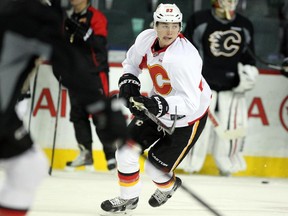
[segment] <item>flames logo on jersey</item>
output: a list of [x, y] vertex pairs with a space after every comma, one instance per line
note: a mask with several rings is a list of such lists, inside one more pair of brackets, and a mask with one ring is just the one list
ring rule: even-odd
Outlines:
[[229, 30], [225, 31], [216, 31], [212, 33], [209, 37], [210, 46], [210, 50], [213, 55], [218, 57], [219, 56], [231, 57], [231, 56], [235, 55], [240, 48], [241, 39], [242, 39], [240, 34], [237, 31], [233, 30]]

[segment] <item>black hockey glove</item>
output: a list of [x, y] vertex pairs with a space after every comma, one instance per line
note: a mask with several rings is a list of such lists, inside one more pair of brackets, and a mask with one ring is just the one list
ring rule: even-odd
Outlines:
[[93, 31], [89, 26], [84, 23], [80, 23], [73, 19], [69, 18], [68, 17], [65, 21], [65, 27], [66, 31], [70, 33], [72, 35], [77, 38], [79, 38], [85, 41], [87, 41], [90, 36], [92, 35]]
[[31, 94], [29, 89], [27, 92], [23, 93], [22, 92], [18, 98], [18, 102], [22, 101], [22, 100], [31, 98]]
[[122, 103], [117, 99], [109, 99], [105, 100], [101, 100], [88, 106], [87, 107], [87, 111], [92, 114], [96, 116], [96, 120], [95, 124], [97, 128], [101, 133], [102, 136], [101, 141], [104, 143], [102, 144], [110, 147], [117, 142], [120, 145], [124, 144], [127, 137], [127, 127], [126, 120], [122, 112]]
[[132, 114], [138, 117], [139, 118], [144, 119], [147, 117], [146, 116], [142, 110], [141, 112], [141, 107], [143, 107], [144, 106], [149, 112], [153, 114], [157, 117], [160, 117], [167, 113], [169, 109], [169, 106], [166, 100], [162, 97], [158, 95], [154, 95], [149, 98], [144, 96], [133, 97], [133, 101], [135, 102], [131, 102], [129, 108]]
[[131, 74], [128, 73], [121, 76], [118, 83], [119, 91], [119, 96], [120, 98], [124, 98], [126, 103], [125, 102], [125, 106], [129, 108], [129, 98], [131, 97], [138, 96], [142, 95], [140, 93], [141, 84], [140, 81], [137, 77], [132, 74]]

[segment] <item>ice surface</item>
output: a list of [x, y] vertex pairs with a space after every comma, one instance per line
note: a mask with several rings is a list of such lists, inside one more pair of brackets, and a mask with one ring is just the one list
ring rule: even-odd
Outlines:
[[[207, 176], [201, 175], [178, 175], [182, 180], [184, 185], [224, 216], [288, 216], [288, 179], [233, 177]], [[101, 202], [107, 199], [117, 196], [119, 191], [116, 173], [112, 174], [107, 172], [92, 172], [79, 171], [75, 172], [53, 171], [52, 176], [47, 177], [38, 190], [34, 204], [28, 216], [97, 216], [103, 213], [100, 207]], [[157, 208], [149, 207], [148, 200], [153, 193], [155, 189], [154, 185], [145, 174], [142, 174], [143, 188], [137, 208], [132, 215], [139, 216], [205, 216], [214, 215], [181, 188], [173, 196], [165, 205]], [[3, 177], [3, 173], [0, 172], [0, 184], [2, 184]]]

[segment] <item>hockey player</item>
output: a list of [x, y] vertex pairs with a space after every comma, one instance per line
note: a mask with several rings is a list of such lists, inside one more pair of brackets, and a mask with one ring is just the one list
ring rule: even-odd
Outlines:
[[[65, 42], [61, 30], [62, 18], [57, 9], [43, 5], [37, 0], [21, 0], [15, 1], [5, 0], [1, 0], [0, 5], [0, 123], [0, 168], [4, 170], [5, 178], [0, 189], [0, 216], [22, 216], [26, 215], [33, 201], [37, 187], [48, 173], [48, 166], [47, 159], [39, 148], [34, 143], [29, 134], [23, 125], [22, 119], [26, 109], [25, 103], [17, 101], [21, 92], [22, 86], [28, 75], [35, 65], [35, 62], [39, 57], [46, 60], [50, 60], [53, 66], [57, 71], [56, 76], [61, 75], [64, 85], [82, 92], [83, 95], [90, 95], [90, 97], [85, 100], [91, 111], [97, 112], [99, 118], [96, 120], [101, 121], [101, 128], [105, 133], [107, 138], [105, 142], [109, 143], [119, 138], [120, 140], [125, 139], [126, 128], [126, 122], [124, 117], [118, 109], [112, 109], [109, 101], [102, 100], [100, 94], [91, 96], [91, 92], [97, 87], [97, 82], [93, 81], [93, 76], [80, 76], [80, 69], [85, 68], [85, 62], [78, 53], [69, 48]], [[115, 131], [115, 126], [119, 128]]]
[[[249, 91], [254, 87], [258, 71], [255, 65], [255, 60], [248, 54], [246, 46], [254, 51], [253, 28], [252, 23], [246, 18], [235, 12], [238, 0], [212, 0], [212, 10], [199, 11], [192, 15], [188, 20], [183, 34], [197, 47], [203, 59], [203, 75], [212, 89], [213, 96], [210, 108], [211, 113], [215, 112], [220, 120], [223, 127], [228, 130], [247, 127], [247, 110], [245, 100], [245, 92]], [[192, 159], [188, 165], [187, 170], [192, 172], [201, 170], [208, 148], [208, 143], [213, 144], [212, 149], [212, 153], [221, 174], [226, 175], [246, 169], [246, 163], [242, 154], [244, 146], [244, 137], [237, 139], [231, 138], [224, 140], [218, 137], [213, 138], [210, 134], [211, 128], [211, 124], [208, 120], [207, 126], [200, 139], [199, 145], [196, 145], [191, 152]]]
[[[68, 16], [65, 21], [65, 32], [67, 40], [71, 45], [75, 49], [84, 56], [87, 61], [86, 65], [91, 67], [91, 71], [94, 70], [95, 76], [94, 80], [96, 80], [103, 85], [97, 90], [107, 96], [109, 95], [109, 79], [108, 75], [109, 69], [108, 61], [107, 38], [107, 21], [105, 16], [101, 12], [90, 5], [89, 0], [69, 0], [72, 6], [72, 10], [68, 11]], [[91, 124], [89, 118], [90, 115], [85, 108], [81, 101], [82, 95], [76, 90], [69, 89], [69, 95], [71, 108], [70, 113], [70, 120], [73, 124], [76, 138], [80, 151], [79, 156], [73, 161], [67, 162], [67, 168], [69, 169], [85, 165], [87, 168], [94, 169], [93, 165], [92, 148], [92, 141]], [[103, 150], [106, 158], [108, 171], [116, 168], [115, 152], [115, 148], [111, 148], [112, 145], [104, 145]], [[96, 132], [101, 142], [103, 143], [103, 135], [97, 127], [97, 118], [95, 115], [91, 115], [93, 123], [96, 128]], [[91, 72], [82, 70], [82, 74]]]
[[[164, 204], [181, 185], [181, 179], [175, 176], [174, 171], [196, 142], [204, 127], [207, 117], [207, 111], [210, 103], [211, 91], [201, 73], [202, 65], [202, 60], [194, 46], [180, 33], [182, 25], [182, 14], [176, 4], [160, 4], [154, 13], [154, 29], [145, 30], [138, 35], [135, 42], [130, 48], [123, 63], [124, 73], [119, 80], [119, 96], [125, 98], [128, 107], [135, 117], [128, 126], [130, 138], [126, 146], [118, 149], [116, 153], [120, 193], [119, 197], [104, 201], [100, 207], [107, 212], [120, 212], [135, 209], [138, 203], [141, 187], [140, 173], [138, 160], [141, 153], [149, 147], [148, 156], [145, 165], [145, 171], [155, 184], [156, 190], [149, 200], [149, 204], [153, 207], [158, 207]], [[144, 66], [147, 66], [153, 83], [153, 89], [149, 98], [140, 95], [140, 82], [138, 78]], [[167, 133], [144, 114], [141, 107], [158, 117], [164, 124], [170, 127], [174, 119], [177, 118], [175, 132], [171, 135]], [[140, 151], [134, 149], [139, 145]]]

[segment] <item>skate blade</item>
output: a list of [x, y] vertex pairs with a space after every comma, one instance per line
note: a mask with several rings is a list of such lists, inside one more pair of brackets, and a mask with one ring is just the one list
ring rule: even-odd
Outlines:
[[133, 210], [128, 210], [120, 212], [107, 212], [103, 210], [101, 210], [103, 211], [98, 214], [101, 216], [114, 216], [112, 215], [117, 216], [123, 216], [121, 215], [126, 216], [132, 216], [133, 214]]
[[81, 171], [94, 172], [95, 170], [93, 165], [87, 165], [83, 166], [75, 167], [67, 166], [63, 169], [68, 172]]
[[95, 171], [94, 166], [95, 165], [86, 165], [85, 168], [86, 171], [90, 172], [94, 172]]
[[109, 170], [108, 171], [109, 174], [114, 175], [118, 174], [118, 171], [115, 167], [115, 169]]

